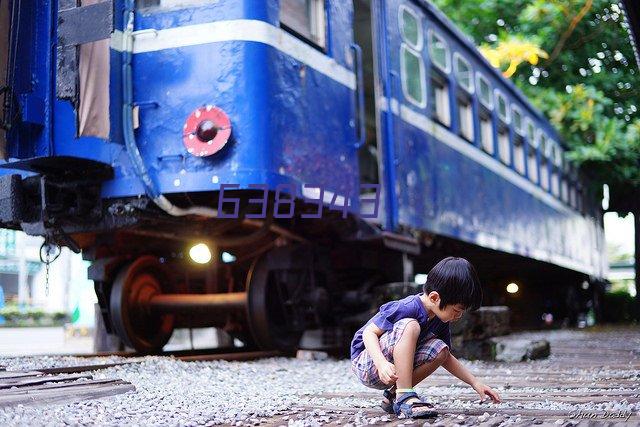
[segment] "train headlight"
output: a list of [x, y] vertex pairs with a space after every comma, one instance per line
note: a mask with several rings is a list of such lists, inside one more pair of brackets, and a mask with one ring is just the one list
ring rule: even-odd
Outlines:
[[513, 294], [517, 293], [519, 290], [519, 286], [515, 283], [512, 282], [507, 285], [506, 289], [508, 293]]
[[189, 251], [189, 255], [193, 262], [200, 264], [206, 264], [210, 262], [212, 258], [211, 252], [209, 248], [205, 243], [199, 243], [192, 246]]

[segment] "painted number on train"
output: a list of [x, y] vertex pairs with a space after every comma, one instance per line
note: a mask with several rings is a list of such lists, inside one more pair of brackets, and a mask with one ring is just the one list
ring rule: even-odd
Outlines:
[[[304, 212], [300, 212], [299, 217], [305, 219], [320, 219], [326, 211], [336, 211], [341, 213], [342, 218], [346, 218], [348, 214], [350, 205], [350, 198], [331, 191], [326, 190], [321, 186], [306, 184], [302, 186], [301, 191], [293, 184], [279, 184], [274, 191], [273, 205], [271, 206], [273, 218], [282, 219], [289, 219], [294, 217], [296, 213], [296, 197], [304, 203]], [[240, 217], [240, 211], [241, 199], [224, 193], [233, 190], [240, 190], [240, 184], [220, 184], [217, 209], [219, 218], [226, 219], [236, 219]], [[361, 191], [367, 191], [366, 195], [360, 199], [360, 208], [359, 217], [366, 219], [377, 218], [379, 213], [380, 197], [380, 184], [360, 184]], [[247, 213], [242, 216], [248, 219], [266, 219], [269, 208], [269, 187], [265, 184], [248, 184], [249, 189], [261, 191], [261, 197], [247, 199], [247, 207], [254, 213]]]

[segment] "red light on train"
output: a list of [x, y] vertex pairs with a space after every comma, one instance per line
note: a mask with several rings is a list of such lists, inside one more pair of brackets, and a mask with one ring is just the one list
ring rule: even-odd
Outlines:
[[210, 120], [203, 120], [198, 126], [196, 132], [197, 137], [203, 142], [207, 142], [212, 140], [216, 137], [218, 129], [214, 123]]
[[223, 110], [214, 106], [208, 105], [194, 110], [187, 119], [184, 126], [183, 142], [189, 153], [195, 156], [203, 157], [210, 156], [218, 152], [226, 145], [231, 133], [231, 124], [228, 116]]

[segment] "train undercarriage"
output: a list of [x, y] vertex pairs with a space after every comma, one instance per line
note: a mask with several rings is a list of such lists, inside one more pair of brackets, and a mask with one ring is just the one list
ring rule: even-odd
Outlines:
[[[205, 240], [213, 252], [211, 263], [203, 265], [193, 263], [186, 251], [196, 240], [173, 241], [128, 231], [110, 240], [109, 255], [95, 259], [89, 270], [89, 278], [93, 280], [104, 320], [108, 331], [117, 335], [127, 347], [149, 353], [160, 351], [176, 328], [192, 328], [213, 327], [223, 330], [249, 347], [290, 351], [297, 347], [304, 332], [310, 330], [319, 331], [322, 339], [316, 346], [335, 349], [348, 347], [348, 333], [360, 324], [371, 308], [377, 304], [375, 287], [394, 280], [402, 281], [401, 270], [392, 271], [391, 264], [402, 265], [402, 255], [375, 248], [363, 249], [361, 242], [344, 242], [338, 247], [325, 246], [300, 239], [295, 241], [272, 231], [240, 246], [217, 246], [214, 239]], [[103, 247], [95, 246], [84, 255], [102, 252]], [[129, 253], [122, 257], [125, 250], [120, 244], [127, 245]], [[380, 266], [390, 266], [387, 272], [380, 271]], [[141, 243], [137, 250], [135, 241]]]
[[[488, 249], [419, 230], [402, 230], [397, 234], [382, 231], [374, 224], [327, 209], [319, 219], [276, 219], [271, 216], [258, 220], [245, 218], [251, 210], [246, 202], [256, 194], [242, 191], [236, 194], [241, 201], [239, 219], [176, 218], [162, 213], [148, 198], [102, 200], [92, 186], [83, 181], [74, 188], [73, 179], [52, 182], [36, 177], [21, 180], [9, 177], [3, 183], [17, 199], [12, 200], [12, 210], [4, 210], [0, 221], [6, 226], [45, 236], [48, 244], [66, 246], [79, 251], [92, 263], [89, 269], [107, 331], [118, 336], [126, 346], [145, 353], [160, 352], [176, 328], [214, 327], [223, 330], [249, 347], [290, 351], [296, 348], [305, 332], [313, 331], [320, 341], [311, 344], [317, 348], [345, 350], [354, 331], [363, 324], [384, 301], [421, 290], [414, 280], [416, 274], [424, 274], [442, 257], [450, 255], [465, 256], [476, 266], [484, 288], [484, 305], [507, 305], [513, 308], [512, 328], [541, 326], [541, 315], [554, 314], [554, 324], [574, 324], [581, 313], [592, 310], [598, 315], [603, 283], [584, 274], [528, 258]], [[218, 195], [209, 193], [172, 196], [172, 203], [183, 206], [212, 204]], [[212, 252], [212, 261], [206, 264], [193, 263], [187, 251], [197, 243], [206, 243]], [[509, 282], [517, 282], [522, 290], [516, 295], [507, 294], [504, 289]], [[308, 206], [297, 203], [295, 212], [304, 213]]]
[[[214, 247], [214, 262], [203, 266], [194, 264], [176, 245], [173, 251], [139, 253], [135, 250], [127, 256], [110, 256], [96, 260], [90, 269], [104, 318], [111, 332], [119, 336], [126, 346], [147, 353], [159, 352], [176, 328], [215, 327], [242, 341], [247, 348], [272, 349], [289, 352], [299, 347], [304, 334], [306, 347], [344, 354], [354, 331], [362, 325], [383, 302], [421, 291], [421, 286], [414, 281], [416, 274], [425, 273], [442, 257], [453, 254], [467, 257], [477, 268], [484, 287], [484, 305], [506, 305], [512, 307], [512, 329], [548, 326], [574, 326], [591, 310], [598, 318], [604, 286], [592, 278], [549, 264], [473, 246], [439, 236], [419, 240], [419, 250], [399, 238], [324, 242], [294, 241], [270, 232], [245, 247]], [[171, 247], [171, 242], [153, 243], [149, 235], [142, 240], [148, 248]], [[520, 291], [516, 295], [505, 292], [505, 285], [512, 282], [519, 283]], [[116, 240], [132, 243], [141, 237], [133, 233]], [[191, 242], [181, 241], [185, 249]]]
[[[512, 323], [513, 329], [544, 326], [542, 315], [552, 313], [555, 325], [575, 325], [580, 315], [592, 309], [597, 315], [603, 287], [585, 277], [556, 268], [530, 267], [531, 261], [519, 263], [509, 254], [479, 254], [468, 248], [455, 248], [454, 243], [445, 241], [419, 254], [406, 254], [383, 246], [377, 247], [359, 242], [344, 242], [335, 247], [299, 242], [288, 242], [277, 236], [271, 241], [267, 238], [249, 247], [234, 249], [232, 262], [219, 261], [203, 266], [195, 265], [182, 254], [175, 252], [162, 256], [152, 254], [104, 258], [93, 263], [90, 272], [108, 329], [119, 337], [126, 346], [148, 354], [160, 351], [176, 328], [215, 327], [242, 341], [247, 348], [272, 349], [288, 352], [298, 349], [304, 332], [314, 331], [315, 340], [306, 345], [344, 355], [353, 332], [365, 322], [384, 301], [420, 291], [421, 287], [413, 281], [414, 273], [425, 271], [443, 256], [453, 253], [467, 257], [477, 265], [485, 291], [484, 305], [507, 305], [515, 308]], [[520, 284], [520, 296], [504, 293], [504, 285], [513, 281]], [[504, 268], [494, 268], [501, 258]]]

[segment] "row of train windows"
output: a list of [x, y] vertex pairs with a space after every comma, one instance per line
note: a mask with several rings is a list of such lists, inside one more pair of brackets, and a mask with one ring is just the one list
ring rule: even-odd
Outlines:
[[[472, 97], [476, 93], [480, 104], [478, 119], [479, 146], [490, 155], [496, 155], [504, 164], [513, 166], [515, 170], [576, 209], [582, 210], [583, 204], [580, 192], [573, 183], [569, 183], [569, 176], [575, 176], [575, 170], [563, 157], [562, 151], [558, 143], [548, 138], [544, 131], [536, 128], [532, 119], [524, 117], [519, 106], [510, 105], [505, 95], [498, 88], [494, 91], [488, 79], [479, 73], [475, 73], [470, 63], [458, 52], [451, 54], [446, 40], [430, 27], [426, 36], [428, 54], [434, 69], [430, 76], [431, 89], [429, 102], [432, 106], [432, 115], [441, 124], [450, 128], [452, 123], [449, 87], [447, 76], [453, 71], [453, 75], [459, 89], [456, 94], [459, 135], [473, 144], [475, 140], [475, 124]], [[399, 24], [402, 41], [400, 48], [401, 79], [404, 98], [419, 108], [427, 108], [427, 80], [422, 55], [424, 40], [420, 17], [417, 12], [405, 5], [399, 7]], [[491, 111], [495, 108], [498, 118], [497, 141], [494, 141], [494, 129]], [[514, 130], [513, 151], [508, 128], [511, 124]]]

